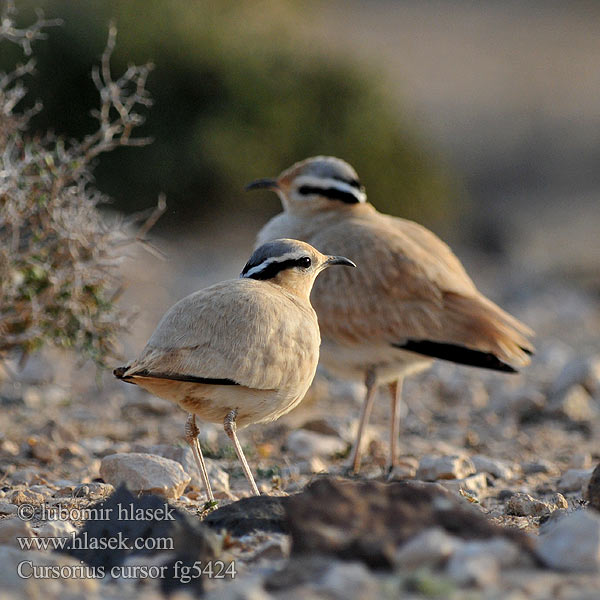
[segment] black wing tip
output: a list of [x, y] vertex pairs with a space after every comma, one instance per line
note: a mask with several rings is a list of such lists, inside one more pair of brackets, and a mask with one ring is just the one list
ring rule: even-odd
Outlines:
[[460, 345], [424, 340], [408, 340], [402, 344], [391, 344], [397, 348], [402, 349], [432, 357], [468, 366], [473, 366], [508, 373], [518, 373], [517, 369], [497, 358], [494, 354], [475, 350]]
[[126, 383], [135, 385], [135, 383], [131, 378], [130, 376], [126, 377], [124, 376], [125, 372], [129, 370], [130, 366], [127, 366], [123, 367], [119, 367], [114, 369], [113, 371], [113, 375], [118, 379]]
[[117, 378], [122, 380], [125, 373], [128, 369], [130, 367], [118, 367], [113, 370], [113, 375]]
[[[160, 379], [196, 383], [208, 385], [241, 385], [233, 380], [226, 378], [209, 378], [173, 373], [174, 374], [169, 373], [151, 372], [147, 370], [142, 370], [134, 373], [133, 375], [137, 377], [150, 377]], [[116, 372], [117, 370], [126, 369], [128, 368], [121, 368], [114, 370], [115, 376], [119, 377]]]

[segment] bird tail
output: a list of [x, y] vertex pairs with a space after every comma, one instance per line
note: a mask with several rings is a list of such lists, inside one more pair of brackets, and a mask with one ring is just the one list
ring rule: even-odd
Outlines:
[[113, 370], [113, 375], [118, 379], [123, 381], [127, 383], [135, 384], [135, 382], [131, 380], [131, 378], [125, 375], [128, 370], [129, 372], [130, 366], [125, 366], [123, 367], [118, 367]]
[[446, 309], [445, 313], [451, 326], [454, 331], [453, 340], [460, 341], [465, 347], [484, 352], [491, 353], [504, 363], [517, 367], [526, 366], [530, 361], [530, 356], [534, 351], [534, 347], [528, 338], [533, 336], [534, 332], [528, 327], [483, 296], [464, 296], [459, 294], [447, 293], [444, 299]]

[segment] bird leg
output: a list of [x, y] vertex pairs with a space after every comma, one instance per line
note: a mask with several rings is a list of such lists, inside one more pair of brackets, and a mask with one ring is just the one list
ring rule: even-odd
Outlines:
[[362, 439], [366, 426], [368, 423], [375, 395], [376, 388], [375, 383], [376, 378], [374, 369], [368, 369], [365, 380], [366, 390], [366, 394], [362, 409], [357, 435], [351, 455], [352, 473], [357, 474], [360, 468], [362, 451]]
[[391, 396], [391, 412], [390, 435], [390, 451], [388, 467], [390, 471], [397, 463], [398, 451], [399, 427], [401, 414], [401, 409], [403, 378], [399, 378], [399, 379], [389, 384], [389, 388]]
[[214, 496], [209, 481], [206, 467], [198, 439], [199, 430], [196, 424], [196, 419], [194, 414], [189, 414], [188, 417], [185, 428], [185, 434], [186, 440], [191, 446], [195, 461], [201, 477], [209, 503], [214, 501]]
[[235, 420], [237, 416], [237, 409], [233, 409], [226, 415], [224, 422], [224, 429], [226, 433], [232, 441], [237, 455], [242, 465], [243, 470], [252, 490], [253, 494], [257, 496], [260, 494], [251, 471], [244, 454], [240, 443], [236, 434], [236, 424]]

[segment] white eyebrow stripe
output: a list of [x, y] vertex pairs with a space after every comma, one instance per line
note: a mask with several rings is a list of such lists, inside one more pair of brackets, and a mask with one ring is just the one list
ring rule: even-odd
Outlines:
[[335, 188], [347, 193], [349, 193], [356, 197], [359, 202], [366, 202], [366, 193], [338, 179], [328, 178], [320, 178], [316, 176], [304, 175], [297, 178], [298, 188], [304, 185], [306, 186], [319, 188], [324, 190], [328, 188]]
[[278, 256], [269, 258], [258, 264], [241, 276], [244, 278], [250, 278], [251, 276], [264, 270], [270, 265], [274, 263], [283, 262], [287, 260], [291, 260], [300, 258], [305, 255], [305, 253], [299, 252], [291, 252]]

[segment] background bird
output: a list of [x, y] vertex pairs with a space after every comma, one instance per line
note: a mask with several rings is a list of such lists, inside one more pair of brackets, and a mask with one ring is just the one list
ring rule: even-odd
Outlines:
[[315, 285], [312, 301], [318, 315], [322, 338], [321, 361], [328, 370], [343, 377], [362, 379], [366, 385], [366, 395], [351, 459], [353, 471], [360, 468], [362, 435], [368, 422], [377, 385], [388, 384], [391, 393], [390, 468], [396, 462], [399, 424], [399, 405], [404, 377], [428, 367], [434, 358], [511, 373], [528, 363], [533, 347], [528, 339], [534, 332], [481, 294], [449, 247], [430, 231], [414, 222], [380, 213], [366, 201], [366, 192], [353, 168], [343, 160], [333, 157], [314, 157], [295, 164], [274, 179], [260, 179], [248, 185], [247, 189], [269, 189], [277, 193], [285, 210], [269, 221], [258, 234], [257, 245], [282, 236], [305, 240], [326, 252], [344, 254], [356, 261], [360, 269], [329, 274]]
[[346, 258], [324, 255], [306, 243], [288, 239], [280, 239], [261, 246], [252, 255], [238, 279], [222, 282], [187, 296], [168, 310], [159, 323], [140, 356], [128, 366], [115, 369], [114, 376], [129, 383], [136, 384], [162, 398], [173, 401], [189, 413], [185, 437], [192, 447], [209, 501], [213, 497], [198, 439], [195, 415], [205, 421], [221, 423], [232, 442], [254, 494], [259, 493], [236, 434], [236, 427], [273, 421], [292, 409], [302, 400], [312, 381], [318, 362], [320, 338], [317, 319], [309, 299], [315, 278], [324, 269], [332, 265], [356, 266]]

